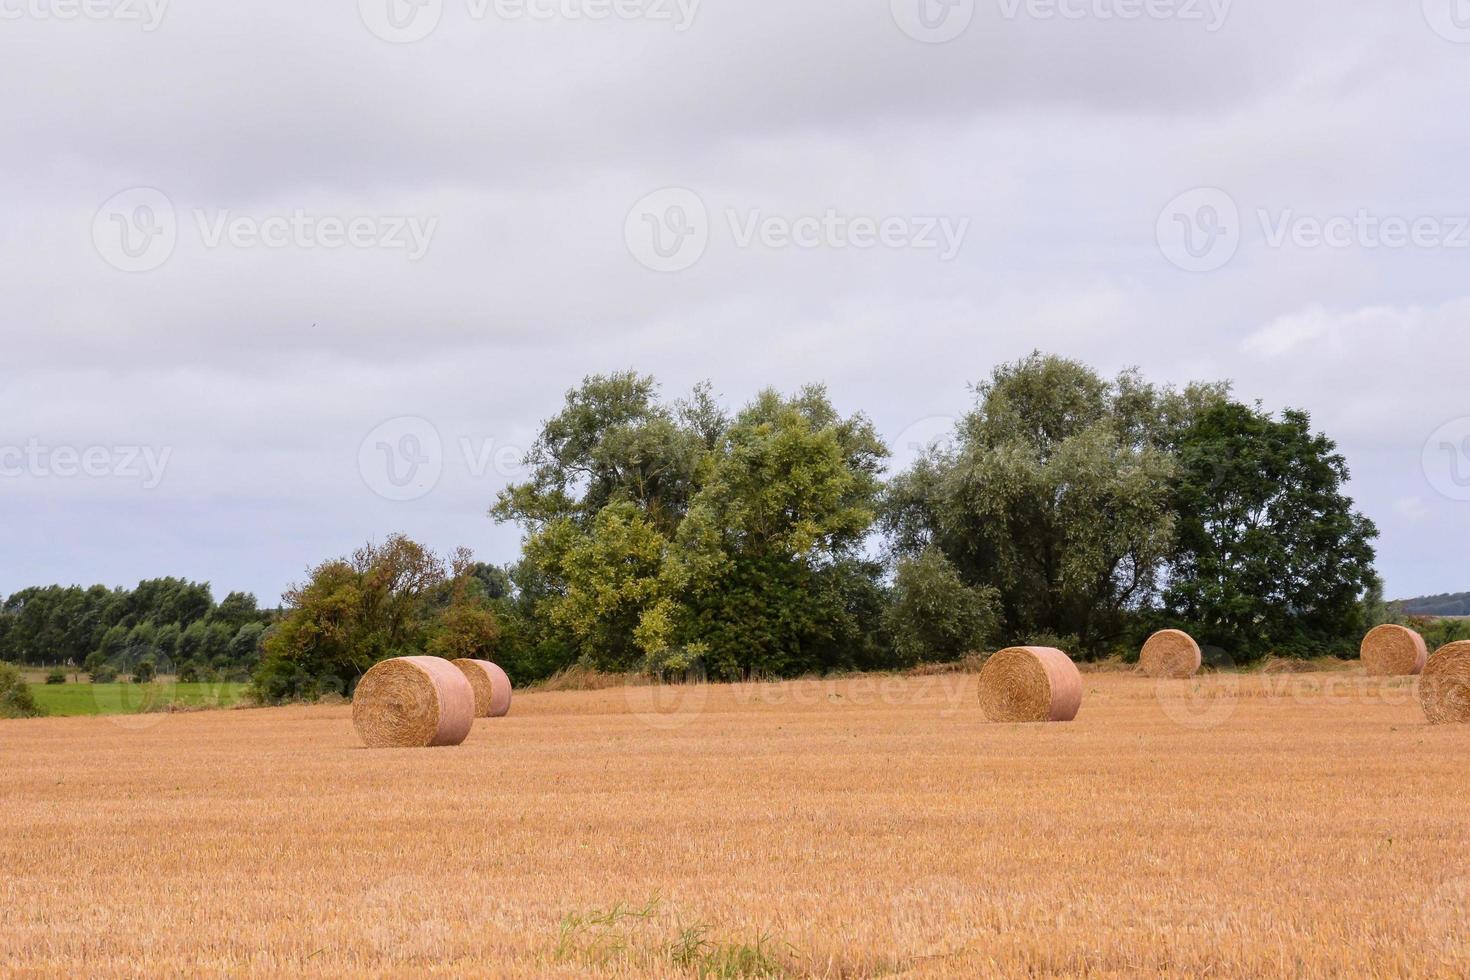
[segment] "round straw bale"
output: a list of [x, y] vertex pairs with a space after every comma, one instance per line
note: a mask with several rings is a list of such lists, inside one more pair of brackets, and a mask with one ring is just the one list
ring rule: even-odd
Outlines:
[[1077, 667], [1063, 651], [1047, 647], [1013, 647], [998, 652], [991, 656], [979, 674], [979, 696], [983, 712], [992, 722], [1061, 722], [1074, 720], [1082, 701], [1082, 679]]
[[512, 694], [512, 686], [509, 678], [502, 668], [492, 662], [470, 659], [459, 659], [452, 662], [465, 674], [474, 691], [476, 716], [483, 718], [503, 717], [509, 712]]
[[1419, 682], [1419, 699], [1429, 721], [1434, 724], [1459, 723], [1470, 723], [1470, 641], [1458, 641], [1444, 646], [1429, 658]]
[[1360, 659], [1369, 676], [1392, 676], [1415, 675], [1422, 673], [1429, 657], [1424, 638], [1418, 632], [1402, 626], [1389, 624], [1377, 627], [1368, 633], [1360, 646]]
[[1191, 678], [1198, 673], [1202, 665], [1202, 653], [1196, 641], [1187, 633], [1173, 628], [1153, 633], [1143, 645], [1140, 656], [1140, 665], [1145, 675], [1152, 678]]
[[359, 683], [353, 698], [353, 720], [360, 737], [369, 748], [397, 748], [461, 745], [469, 734], [475, 718], [475, 693], [464, 674], [449, 661], [435, 657], [410, 657], [383, 661], [372, 667]]

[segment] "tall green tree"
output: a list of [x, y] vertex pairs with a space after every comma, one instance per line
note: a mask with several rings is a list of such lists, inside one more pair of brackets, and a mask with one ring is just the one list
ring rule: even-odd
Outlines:
[[297, 698], [312, 698], [328, 692], [348, 693], [358, 677], [378, 661], [391, 657], [424, 654], [434, 625], [434, 613], [448, 581], [446, 563], [440, 556], [402, 535], [393, 535], [380, 545], [366, 545], [347, 558], [328, 561], [313, 570], [308, 580], [286, 592], [287, 613], [265, 641], [262, 662], [254, 678], [258, 697], [268, 702]]
[[944, 555], [967, 585], [992, 588], [1000, 601], [1003, 638], [1020, 642], [1041, 634], [1070, 637], [1082, 655], [1100, 654], [1124, 635], [1130, 614], [1156, 597], [1160, 574], [1173, 550], [1176, 518], [1169, 490], [1177, 468], [1171, 444], [1201, 407], [1223, 398], [1221, 386], [1194, 386], [1182, 392], [1150, 386], [1132, 371], [1109, 383], [1080, 362], [1035, 353], [1024, 360], [997, 368], [988, 381], [976, 387], [976, 407], [959, 422], [953, 450], [935, 449], [890, 483], [884, 523], [897, 557], [915, 557], [931, 546]]
[[1259, 408], [1229, 402], [1205, 409], [1184, 434], [1178, 449], [1180, 463], [1173, 485], [1179, 539], [1164, 604], [1167, 614], [1194, 625], [1200, 640], [1221, 647], [1238, 660], [1252, 660], [1270, 653], [1306, 656], [1354, 650], [1366, 622], [1363, 600], [1375, 586], [1373, 540], [1378, 533], [1372, 522], [1356, 512], [1343, 490], [1350, 471], [1332, 440], [1313, 432], [1308, 414], [1288, 409], [1278, 419]]

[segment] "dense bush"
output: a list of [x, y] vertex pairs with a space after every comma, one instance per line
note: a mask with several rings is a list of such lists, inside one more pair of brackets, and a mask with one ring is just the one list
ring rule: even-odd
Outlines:
[[20, 669], [11, 664], [0, 662], [0, 717], [9, 719], [35, 717], [45, 713], [35, 701]]
[[66, 672], [60, 668], [55, 668], [48, 673], [45, 679], [46, 685], [62, 685], [66, 683], [67, 677]]

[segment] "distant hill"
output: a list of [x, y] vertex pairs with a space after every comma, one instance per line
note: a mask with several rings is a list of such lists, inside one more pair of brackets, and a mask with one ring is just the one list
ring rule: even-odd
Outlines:
[[1395, 604], [1401, 606], [1407, 614], [1425, 616], [1453, 616], [1470, 617], [1470, 592], [1455, 593], [1399, 600]]

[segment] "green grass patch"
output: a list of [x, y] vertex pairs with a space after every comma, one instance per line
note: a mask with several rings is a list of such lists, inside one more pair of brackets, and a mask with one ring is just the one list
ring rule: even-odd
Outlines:
[[150, 684], [113, 683], [109, 684], [71, 683], [62, 685], [30, 684], [35, 701], [51, 716], [85, 716], [129, 714], [166, 710], [172, 707], [230, 707], [240, 703], [248, 686], [243, 683], [177, 683], [167, 681]]

